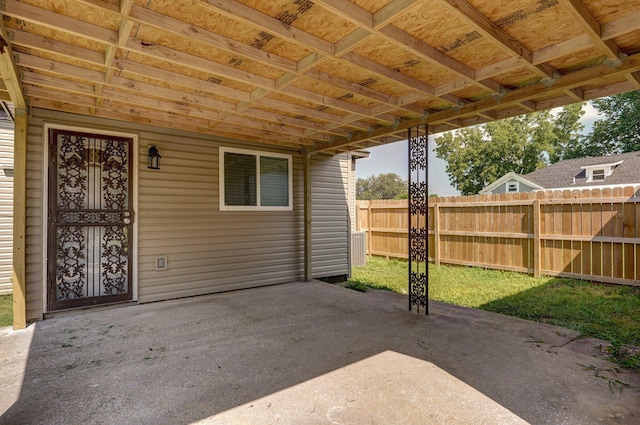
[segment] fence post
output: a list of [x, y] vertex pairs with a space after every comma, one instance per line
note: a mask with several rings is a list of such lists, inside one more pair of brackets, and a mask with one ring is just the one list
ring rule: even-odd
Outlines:
[[438, 197], [434, 204], [434, 209], [433, 213], [434, 215], [433, 219], [434, 227], [434, 260], [436, 266], [440, 266], [440, 235], [439, 216], [439, 212]]
[[540, 200], [536, 198], [533, 202], [534, 231], [533, 262], [533, 278], [540, 278], [540, 262], [541, 240], [541, 232], [540, 219], [541, 213], [540, 209], [541, 207]]
[[372, 217], [371, 200], [367, 201], [367, 231], [366, 238], [368, 255], [372, 257], [372, 231], [371, 229]]

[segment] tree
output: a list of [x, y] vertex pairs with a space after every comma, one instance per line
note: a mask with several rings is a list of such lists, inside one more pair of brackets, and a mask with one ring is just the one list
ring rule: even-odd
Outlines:
[[640, 150], [640, 91], [632, 91], [595, 100], [592, 102], [597, 111], [605, 116], [604, 118], [594, 121], [593, 129], [581, 149], [577, 150], [576, 157], [589, 156], [600, 156], [610, 154], [636, 151]]
[[562, 160], [573, 158], [578, 158], [577, 154], [580, 150], [585, 138], [582, 134], [585, 126], [579, 121], [585, 113], [583, 107], [585, 103], [577, 103], [571, 105], [565, 106], [557, 116], [556, 115], [553, 131], [554, 138], [552, 142], [552, 148], [549, 153], [549, 160], [551, 164]]
[[511, 171], [521, 174], [526, 174], [546, 165], [551, 160], [559, 160], [564, 154], [563, 143], [572, 143], [579, 135], [581, 128], [579, 121], [581, 114], [579, 107], [565, 108], [557, 117], [546, 111], [491, 122], [484, 125], [445, 133], [437, 139], [436, 155], [447, 162], [446, 170], [454, 186], [464, 195], [479, 193], [482, 188]]
[[407, 199], [407, 182], [395, 173], [385, 173], [375, 176], [373, 175], [365, 179], [359, 178], [356, 183], [356, 198], [359, 200], [384, 199]]

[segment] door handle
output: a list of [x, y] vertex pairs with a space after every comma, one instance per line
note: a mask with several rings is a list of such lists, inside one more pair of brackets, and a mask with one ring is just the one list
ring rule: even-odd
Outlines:
[[123, 222], [125, 225], [129, 225], [132, 221], [133, 217], [133, 213], [129, 211], [125, 211], [121, 214], [123, 214]]

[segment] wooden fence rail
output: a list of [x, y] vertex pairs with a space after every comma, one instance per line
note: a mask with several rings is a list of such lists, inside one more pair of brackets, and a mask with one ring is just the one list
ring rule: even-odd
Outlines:
[[[551, 191], [429, 199], [429, 260], [437, 264], [444, 263], [524, 272], [534, 275], [560, 276], [596, 281], [640, 286], [640, 229], [637, 224], [640, 220], [640, 187]], [[408, 259], [408, 237], [409, 217], [407, 200], [394, 201], [357, 201], [357, 230], [367, 231], [367, 254]]]

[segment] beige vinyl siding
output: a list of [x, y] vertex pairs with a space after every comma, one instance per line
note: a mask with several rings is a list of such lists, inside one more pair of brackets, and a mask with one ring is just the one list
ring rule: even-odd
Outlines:
[[[301, 155], [296, 152], [258, 147], [231, 140], [218, 140], [213, 137], [88, 117], [50, 112], [36, 109], [30, 121], [32, 133], [40, 133], [39, 137], [30, 137], [29, 177], [32, 185], [41, 177], [42, 152], [40, 147], [44, 122], [123, 132], [138, 135], [138, 207], [135, 217], [138, 227], [138, 301], [147, 302], [301, 280], [304, 274], [303, 163]], [[264, 212], [219, 211], [219, 162], [218, 152], [220, 145], [265, 151], [293, 154], [294, 211]], [[29, 299], [39, 299], [42, 304], [42, 226], [37, 224], [35, 209], [42, 201], [40, 193], [28, 186], [28, 197], [34, 197], [32, 216], [27, 249], [31, 273], [28, 277]], [[147, 150], [150, 145], [156, 145], [162, 157], [159, 170], [147, 169]], [[155, 262], [158, 256], [167, 256], [168, 270], [156, 271]], [[28, 317], [35, 318], [42, 315], [33, 309]], [[39, 164], [34, 160], [39, 153]]]
[[350, 163], [347, 152], [336, 156], [318, 155], [312, 157], [312, 277], [317, 278], [345, 275], [349, 275], [349, 248], [348, 244], [349, 232], [348, 185], [348, 178]]
[[12, 242], [13, 238], [13, 152], [14, 136], [13, 123], [4, 121], [0, 123], [0, 295], [8, 294], [12, 293], [12, 252], [13, 246]]
[[[222, 143], [200, 138], [182, 138], [178, 144], [160, 133], [141, 136], [147, 143], [157, 145], [162, 156], [160, 170], [146, 169], [145, 141], [140, 143], [140, 172], [139, 195], [140, 301], [144, 302], [293, 281], [302, 279], [304, 265], [302, 187], [302, 161], [300, 155], [294, 155], [294, 210], [273, 212], [259, 211], [219, 211], [219, 146], [238, 147], [237, 143]], [[155, 261], [158, 256], [168, 256], [168, 270], [155, 271]]]
[[356, 175], [357, 167], [356, 158], [349, 151], [348, 158], [348, 200], [350, 227], [351, 232], [356, 232]]
[[26, 246], [25, 250], [26, 262], [26, 311], [27, 320], [42, 319], [44, 298], [43, 291], [43, 197], [45, 193], [43, 178], [43, 131], [42, 120], [36, 115], [38, 110], [34, 109], [28, 120], [27, 136], [26, 191]]

